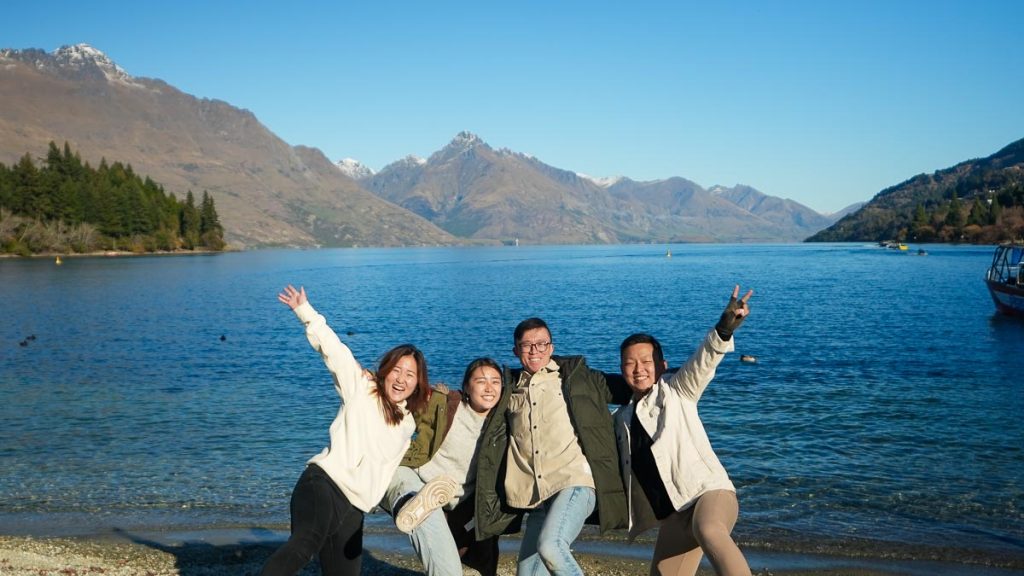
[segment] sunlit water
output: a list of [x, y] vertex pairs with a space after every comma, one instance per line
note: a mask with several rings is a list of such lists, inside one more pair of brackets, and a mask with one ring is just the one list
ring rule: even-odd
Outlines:
[[[287, 283], [306, 285], [312, 302], [367, 366], [393, 344], [410, 341], [425, 350], [432, 380], [457, 384], [467, 360], [484, 354], [513, 365], [512, 329], [519, 320], [535, 314], [548, 320], [560, 354], [583, 354], [599, 369], [617, 371], [617, 344], [632, 331], [650, 331], [662, 340], [671, 363], [681, 363], [716, 320], [734, 284], [755, 289], [751, 317], [737, 334], [737, 352], [726, 359], [699, 407], [713, 444], [740, 491], [740, 535], [792, 533], [808, 540], [869, 539], [1024, 554], [1024, 323], [996, 316], [982, 279], [992, 248], [929, 246], [926, 258], [867, 245], [674, 245], [669, 259], [664, 246], [535, 247], [265, 251], [189, 257], [67, 258], [61, 267], [48, 260], [0, 260], [0, 471], [0, 533], [51, 530], [55, 527], [286, 526], [288, 497], [305, 461], [323, 447], [338, 401], [325, 369], [304, 338], [299, 322], [274, 296]], [[757, 356], [757, 364], [739, 363], [739, 353]]]

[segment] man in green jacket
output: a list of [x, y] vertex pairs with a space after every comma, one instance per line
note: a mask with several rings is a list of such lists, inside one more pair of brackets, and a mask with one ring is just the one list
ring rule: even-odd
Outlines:
[[529, 512], [519, 555], [518, 574], [583, 574], [569, 548], [595, 509], [601, 531], [628, 527], [627, 505], [618, 460], [613, 421], [607, 405], [627, 403], [632, 392], [621, 380], [609, 381], [603, 373], [589, 368], [583, 357], [553, 357], [554, 347], [548, 325], [540, 318], [528, 318], [515, 327], [513, 351], [524, 369], [510, 371], [504, 380], [510, 388], [507, 406], [497, 406], [507, 415], [503, 422], [495, 417], [482, 433], [477, 490], [477, 538], [499, 534], [519, 510]]

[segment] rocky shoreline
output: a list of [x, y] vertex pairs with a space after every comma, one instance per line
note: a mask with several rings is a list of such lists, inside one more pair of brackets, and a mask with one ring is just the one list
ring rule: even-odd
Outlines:
[[[0, 574], [7, 576], [85, 576], [92, 575], [115, 576], [214, 576], [258, 574], [265, 560], [280, 545], [277, 541], [213, 543], [204, 540], [164, 543], [121, 533], [84, 537], [0, 536]], [[794, 555], [786, 568], [752, 559], [753, 573], [760, 576], [890, 576], [898, 574], [979, 574], [970, 566], [946, 566], [940, 570], [926, 564], [911, 570], [898, 562], [854, 563], [838, 558], [815, 558]], [[362, 573], [374, 576], [392, 575], [410, 576], [422, 573], [422, 567], [403, 539], [383, 538], [368, 534], [364, 552]], [[648, 573], [647, 558], [616, 555], [615, 546], [609, 546], [607, 554], [596, 553], [589, 546], [587, 551], [573, 550], [586, 574], [613, 576], [643, 575]], [[503, 548], [498, 576], [515, 576], [515, 553]], [[311, 563], [301, 574], [307, 576], [319, 575], [318, 565]], [[709, 576], [714, 573], [705, 566], [697, 574]], [[997, 573], [1013, 574], [1018, 572], [997, 570]], [[465, 575], [475, 575], [474, 571], [467, 569]]]

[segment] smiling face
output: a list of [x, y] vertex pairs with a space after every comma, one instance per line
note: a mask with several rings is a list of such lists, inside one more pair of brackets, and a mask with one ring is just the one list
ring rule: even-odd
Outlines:
[[411, 354], [399, 358], [393, 369], [386, 374], [384, 382], [384, 391], [390, 401], [396, 404], [408, 399], [416, 390], [419, 376], [417, 362]]
[[667, 368], [667, 363], [663, 360], [656, 359], [654, 345], [644, 342], [630, 345], [623, 349], [621, 353], [621, 372], [628, 386], [633, 390], [634, 398], [639, 399], [648, 393]]
[[524, 369], [531, 374], [535, 373], [548, 364], [554, 351], [554, 345], [551, 341], [550, 333], [547, 328], [539, 327], [525, 331], [513, 349], [514, 354], [519, 358]]
[[473, 370], [469, 377], [465, 390], [468, 397], [469, 406], [477, 413], [486, 414], [496, 405], [501, 395], [502, 379], [501, 374], [494, 368], [490, 366], [481, 366]]

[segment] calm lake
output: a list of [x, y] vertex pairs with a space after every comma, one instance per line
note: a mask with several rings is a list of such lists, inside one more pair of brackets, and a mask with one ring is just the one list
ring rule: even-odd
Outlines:
[[[338, 401], [325, 368], [307, 343], [298, 320], [275, 296], [286, 283], [306, 286], [311, 301], [366, 366], [393, 344], [412, 341], [426, 353], [432, 380], [457, 385], [466, 362], [483, 354], [513, 365], [512, 330], [522, 318], [537, 315], [548, 321], [559, 354], [583, 354], [599, 370], [618, 371], [618, 342], [635, 330], [658, 335], [672, 364], [683, 362], [721, 313], [734, 284], [754, 289], [751, 317], [737, 334], [737, 352], [726, 358], [699, 407], [712, 442], [740, 492], [741, 516], [736, 533], [749, 539], [874, 540], [1024, 558], [1024, 322], [997, 316], [982, 279], [991, 259], [992, 247], [927, 246], [928, 257], [854, 244], [809, 245], [677, 245], [629, 246], [280, 250], [180, 257], [66, 258], [61, 267], [48, 260], [0, 259], [0, 437], [0, 533], [46, 533], [100, 529], [287, 526], [289, 494], [306, 460], [323, 448]], [[739, 362], [740, 353], [758, 357], [755, 364]]]

